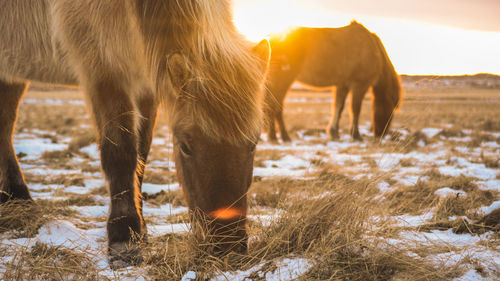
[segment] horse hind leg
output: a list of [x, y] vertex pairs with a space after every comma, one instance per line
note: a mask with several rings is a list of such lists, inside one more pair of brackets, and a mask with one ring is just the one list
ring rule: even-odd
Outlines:
[[340, 118], [344, 108], [346, 98], [350, 88], [343, 86], [338, 86], [336, 90], [334, 103], [332, 103], [332, 115], [329, 124], [327, 128], [327, 133], [333, 141], [339, 139], [339, 134], [338, 132], [339, 128], [339, 124]]
[[358, 141], [362, 141], [363, 139], [360, 134], [359, 131], [359, 118], [363, 99], [369, 87], [365, 86], [357, 86], [353, 89], [352, 93], [351, 108], [351, 128], [350, 130], [352, 139]]
[[0, 80], [0, 97], [2, 100], [2, 106], [0, 109], [0, 203], [4, 203], [10, 200], [33, 200], [30, 195], [18, 162], [13, 145], [12, 137], [17, 116], [19, 105], [22, 98], [28, 87], [28, 82], [9, 82]]

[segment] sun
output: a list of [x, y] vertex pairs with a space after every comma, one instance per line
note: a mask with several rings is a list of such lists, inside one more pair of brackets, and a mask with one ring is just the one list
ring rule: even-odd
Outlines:
[[[324, 17], [317, 17], [318, 11], [311, 12], [311, 7], [300, 1], [276, 0], [272, 1], [264, 0], [254, 0], [250, 1], [236, 0], [233, 5], [234, 13], [234, 21], [236, 26], [242, 34], [246, 36], [249, 40], [256, 42], [261, 40], [270, 33], [276, 33], [283, 32], [294, 26], [332, 26], [332, 16], [330, 13], [328, 23], [324, 21]], [[344, 20], [337, 25], [339, 26], [347, 24], [349, 20]]]

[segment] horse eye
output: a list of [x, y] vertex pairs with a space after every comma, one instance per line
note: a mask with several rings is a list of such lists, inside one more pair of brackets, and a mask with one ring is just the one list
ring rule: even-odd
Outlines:
[[180, 149], [183, 154], [187, 156], [191, 156], [192, 155], [192, 151], [189, 149], [188, 145], [184, 142], [180, 142], [179, 147], [180, 145]]

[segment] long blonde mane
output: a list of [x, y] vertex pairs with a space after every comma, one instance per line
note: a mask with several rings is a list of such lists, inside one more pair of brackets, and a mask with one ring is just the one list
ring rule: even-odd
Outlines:
[[[237, 32], [232, 19], [231, 7], [228, 1], [196, 0], [179, 0], [165, 2], [161, 0], [163, 7], [167, 9], [170, 17], [170, 23], [176, 33], [171, 35], [175, 40], [176, 49], [187, 58], [193, 79], [200, 87], [198, 91], [186, 94], [183, 98], [183, 111], [172, 110], [172, 104], [166, 104], [175, 119], [184, 118], [189, 118], [200, 127], [204, 133], [218, 140], [225, 140], [231, 143], [238, 143], [246, 139], [255, 139], [255, 134], [260, 131], [262, 90], [261, 89], [265, 74], [262, 69], [263, 62], [252, 51], [250, 44]], [[177, 116], [186, 113], [190, 115]]]

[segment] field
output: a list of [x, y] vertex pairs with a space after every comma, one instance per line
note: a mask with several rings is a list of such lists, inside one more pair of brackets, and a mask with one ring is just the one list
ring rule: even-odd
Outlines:
[[395, 117], [390, 134], [380, 142], [375, 141], [370, 131], [371, 100], [368, 94], [363, 104], [360, 128], [364, 142], [353, 142], [348, 135], [348, 109], [344, 113], [341, 123], [341, 141], [330, 142], [323, 130], [329, 121], [331, 96], [328, 92], [290, 91], [285, 106], [285, 117], [293, 142], [289, 144], [268, 143], [263, 135], [256, 154], [253, 184], [249, 192], [249, 256], [220, 260], [200, 252], [189, 233], [188, 215], [181, 189], [176, 181], [171, 152], [171, 135], [164, 121], [160, 117], [148, 163], [143, 191], [145, 200], [144, 211], [149, 234], [143, 265], [112, 271], [107, 264], [105, 223], [109, 204], [106, 187], [99, 166], [99, 156], [91, 123], [80, 91], [73, 89], [34, 89], [29, 91], [22, 104], [14, 139], [16, 152], [33, 196], [38, 203], [36, 207], [0, 206], [0, 280], [325, 280], [500, 280], [500, 87], [476, 87], [468, 85], [438, 85], [407, 82], [403, 105]]

